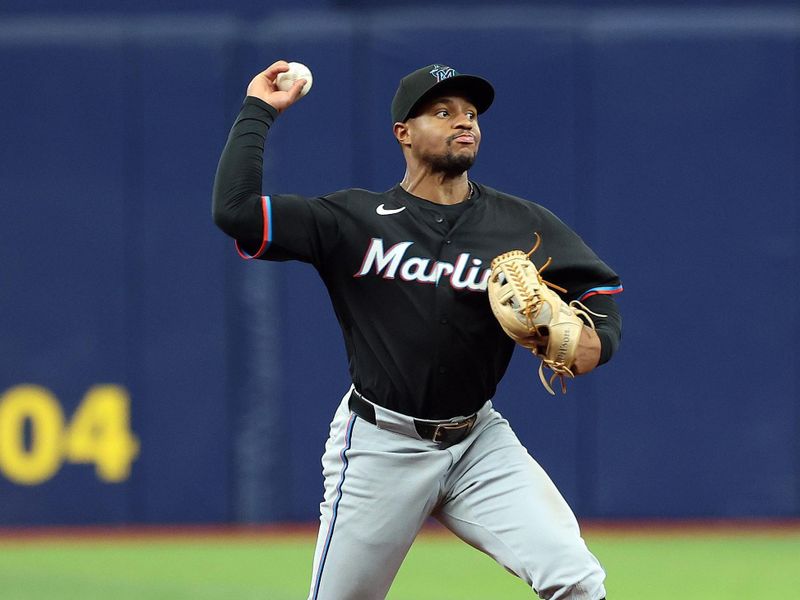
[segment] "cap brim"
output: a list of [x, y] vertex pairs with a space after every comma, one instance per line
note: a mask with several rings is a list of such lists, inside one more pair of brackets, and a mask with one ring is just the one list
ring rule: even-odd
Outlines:
[[487, 80], [477, 76], [460, 74], [446, 79], [435, 84], [409, 109], [405, 119], [411, 118], [421, 105], [436, 96], [450, 91], [454, 91], [462, 94], [475, 105], [478, 114], [484, 113], [491, 105], [494, 99], [495, 92], [493, 87]]

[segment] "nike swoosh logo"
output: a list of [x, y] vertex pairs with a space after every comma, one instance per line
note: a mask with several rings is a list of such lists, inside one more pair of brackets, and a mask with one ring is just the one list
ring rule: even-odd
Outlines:
[[377, 214], [382, 215], [391, 215], [396, 214], [405, 210], [405, 206], [395, 209], [388, 209], [384, 207], [384, 204], [380, 204], [376, 209]]

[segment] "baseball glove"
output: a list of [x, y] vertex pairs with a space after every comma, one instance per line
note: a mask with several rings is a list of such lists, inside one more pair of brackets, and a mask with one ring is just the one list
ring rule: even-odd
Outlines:
[[[584, 323], [594, 328], [590, 313], [596, 316], [605, 316], [593, 313], [577, 301], [565, 303], [553, 289], [566, 293], [565, 289], [543, 280], [541, 274], [553, 260], [550, 256], [539, 270], [529, 258], [542, 242], [537, 232], [535, 246], [528, 252], [513, 250], [497, 256], [491, 263], [491, 274], [488, 284], [488, 294], [492, 310], [502, 328], [514, 341], [527, 348], [540, 359], [539, 377], [549, 394], [556, 395], [551, 384], [560, 377], [562, 393], [566, 393], [566, 377], [574, 378], [573, 370], [577, 348]], [[549, 381], [544, 372], [545, 367], [552, 371]]]

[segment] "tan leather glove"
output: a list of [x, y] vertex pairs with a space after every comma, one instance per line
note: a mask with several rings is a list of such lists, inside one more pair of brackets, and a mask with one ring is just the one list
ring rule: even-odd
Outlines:
[[[566, 377], [575, 377], [572, 369], [582, 329], [585, 323], [594, 328], [588, 309], [575, 300], [567, 305], [551, 287], [565, 293], [564, 289], [543, 280], [540, 273], [551, 263], [550, 257], [539, 270], [530, 259], [541, 243], [541, 237], [536, 233], [536, 243], [528, 253], [516, 249], [497, 256], [491, 263], [491, 274], [488, 284], [488, 292], [491, 308], [503, 330], [517, 343], [529, 349], [540, 358], [539, 377], [549, 394], [555, 395], [552, 385], [557, 377], [561, 380], [562, 393], [566, 393]], [[549, 380], [544, 375], [545, 366], [553, 372]]]

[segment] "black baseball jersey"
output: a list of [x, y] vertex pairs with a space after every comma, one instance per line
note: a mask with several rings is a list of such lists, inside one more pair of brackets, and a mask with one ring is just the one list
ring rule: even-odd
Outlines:
[[355, 188], [313, 198], [290, 195], [261, 195], [263, 147], [266, 131], [276, 117], [276, 110], [256, 98], [247, 98], [229, 137], [218, 168], [213, 203], [215, 222], [235, 239], [242, 257], [272, 260], [299, 260], [314, 265], [325, 283], [343, 333], [353, 383], [364, 396], [389, 409], [420, 418], [443, 419], [474, 413], [494, 392], [509, 363], [515, 345], [495, 320], [486, 292], [492, 258], [511, 249], [530, 250], [538, 231], [543, 243], [531, 260], [540, 265], [551, 255], [554, 260], [544, 273], [545, 279], [568, 290], [564, 300], [582, 299], [593, 311], [608, 315], [596, 324], [603, 348], [601, 362], [608, 361], [620, 338], [621, 323], [612, 294], [622, 290], [618, 276], [587, 247], [578, 235], [544, 207], [473, 182], [474, 193], [469, 200], [453, 205], [442, 205], [414, 196], [398, 185], [382, 194]]

